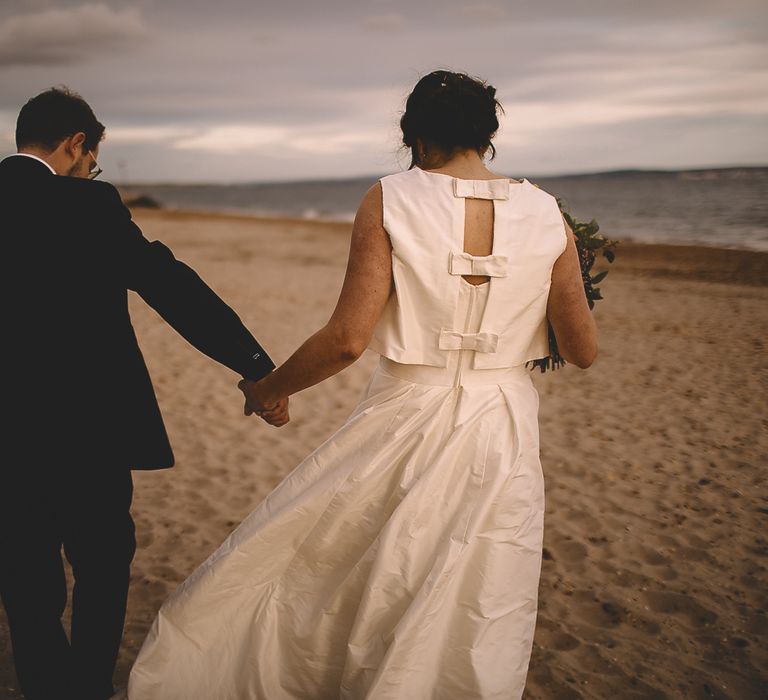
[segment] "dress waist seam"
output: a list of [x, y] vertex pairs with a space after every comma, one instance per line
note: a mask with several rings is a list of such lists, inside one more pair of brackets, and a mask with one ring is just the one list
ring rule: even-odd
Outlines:
[[530, 372], [525, 365], [521, 365], [498, 369], [469, 369], [463, 368], [458, 376], [455, 368], [446, 367], [444, 368], [427, 365], [403, 364], [382, 356], [379, 363], [379, 369], [393, 376], [413, 383], [429, 385], [450, 387], [472, 385], [493, 385], [519, 381], [523, 377], [530, 377]]

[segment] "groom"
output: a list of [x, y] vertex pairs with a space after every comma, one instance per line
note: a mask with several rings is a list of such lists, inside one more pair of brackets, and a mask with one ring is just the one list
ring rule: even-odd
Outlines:
[[[18, 117], [16, 139], [19, 153], [0, 161], [0, 243], [2, 247], [2, 341], [3, 459], [0, 469], [0, 593], [9, 620], [17, 677], [27, 700], [103, 700], [112, 694], [112, 676], [124, 624], [130, 565], [135, 549], [134, 525], [129, 511], [132, 497], [131, 469], [159, 469], [173, 466], [174, 459], [151, 382], [129, 318], [127, 289], [134, 290], [176, 330], [202, 352], [249, 380], [258, 380], [275, 368], [271, 359], [228, 306], [162, 243], [145, 239], [112, 185], [94, 180], [104, 127], [84, 100], [66, 89], [50, 89], [26, 102]], [[71, 639], [66, 636], [60, 620], [68, 598], [61, 554], [62, 545], [74, 575]]]

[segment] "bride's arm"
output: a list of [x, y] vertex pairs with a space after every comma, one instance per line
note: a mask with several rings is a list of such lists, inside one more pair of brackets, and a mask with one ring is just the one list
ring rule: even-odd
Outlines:
[[382, 189], [378, 182], [364, 196], [355, 218], [345, 279], [335, 310], [326, 325], [305, 341], [284, 364], [259, 382], [247, 382], [242, 386], [251, 405], [271, 405], [283, 398], [316, 384], [346, 368], [360, 357], [370, 341], [375, 326], [386, 304], [392, 289], [391, 243], [383, 224]]
[[596, 324], [587, 302], [574, 235], [568, 224], [564, 221], [567, 239], [566, 248], [554, 264], [547, 308], [547, 317], [553, 328], [561, 356], [567, 361], [581, 368], [587, 368], [593, 363], [598, 351], [598, 341]]

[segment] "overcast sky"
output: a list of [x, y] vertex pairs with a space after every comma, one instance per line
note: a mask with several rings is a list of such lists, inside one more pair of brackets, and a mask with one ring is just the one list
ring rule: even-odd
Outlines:
[[0, 4], [0, 153], [15, 152], [13, 136], [17, 112], [26, 99], [52, 85], [65, 84], [84, 95], [108, 130], [99, 160], [109, 180], [199, 182], [257, 181], [380, 174], [407, 167], [407, 157], [400, 152], [397, 123], [408, 92], [420, 75], [440, 67], [482, 76], [496, 87], [506, 112], [496, 143], [499, 153], [494, 169], [511, 175], [526, 176], [627, 168], [672, 168], [768, 163], [768, 2], [753, 0], [424, 0], [140, 0], [85, 3], [77, 0], [3, 0]]

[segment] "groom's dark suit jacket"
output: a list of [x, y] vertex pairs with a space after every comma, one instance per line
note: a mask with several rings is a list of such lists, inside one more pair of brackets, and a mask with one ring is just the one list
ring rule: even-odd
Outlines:
[[[73, 459], [143, 469], [172, 467], [174, 459], [151, 382], [128, 315], [128, 290], [134, 290], [176, 330], [202, 352], [245, 377], [258, 380], [275, 366], [235, 313], [195, 273], [159, 241], [149, 242], [134, 223], [115, 188], [108, 183], [54, 175], [43, 163], [24, 156], [11, 156], [0, 162], [0, 228], [2, 296], [2, 384], [0, 394], [5, 464], [0, 471], [15, 469], [14, 458], [46, 468], [63, 468]], [[196, 393], [200, 387], [187, 384], [173, 387], [173, 391]]]

